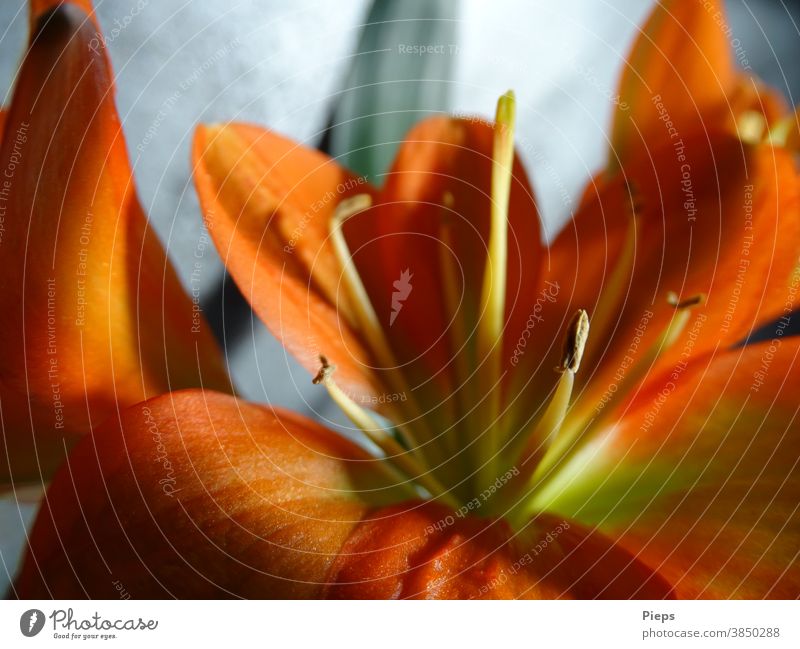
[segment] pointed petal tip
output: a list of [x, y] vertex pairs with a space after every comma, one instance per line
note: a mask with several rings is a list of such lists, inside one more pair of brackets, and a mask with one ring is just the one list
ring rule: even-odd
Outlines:
[[200, 152], [202, 152], [204, 145], [207, 141], [211, 140], [214, 135], [220, 131], [220, 124], [216, 123], [198, 123], [195, 127], [193, 136], [193, 140], [195, 147], [200, 147]]
[[72, 29], [90, 19], [99, 33], [99, 28], [91, 0], [31, 0], [29, 14], [32, 38], [41, 37], [43, 32], [48, 32], [52, 29], [59, 29], [71, 24]]
[[231, 143], [231, 138], [236, 138], [236, 122], [212, 122], [208, 123], [201, 123], [196, 126], [194, 134], [194, 145], [196, 149], [196, 155], [199, 159], [207, 151], [220, 145]]
[[209, 134], [215, 134], [225, 129], [229, 124], [225, 122], [211, 122], [203, 124], [199, 124], [197, 128], [198, 131], [202, 131]]

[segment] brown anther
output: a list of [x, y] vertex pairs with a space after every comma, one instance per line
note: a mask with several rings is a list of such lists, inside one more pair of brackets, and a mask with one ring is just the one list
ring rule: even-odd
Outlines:
[[580, 364], [588, 337], [590, 323], [587, 312], [580, 308], [573, 317], [569, 325], [564, 341], [562, 360], [558, 370], [562, 372], [566, 371], [577, 372]]
[[316, 376], [312, 379], [312, 383], [316, 385], [324, 382], [327, 378], [331, 376], [337, 367], [330, 364], [326, 356], [320, 354], [319, 358], [321, 366]]
[[672, 291], [667, 294], [667, 301], [669, 305], [679, 310], [701, 305], [705, 300], [705, 295], [701, 293], [690, 297], [683, 300], [679, 300], [678, 295]]

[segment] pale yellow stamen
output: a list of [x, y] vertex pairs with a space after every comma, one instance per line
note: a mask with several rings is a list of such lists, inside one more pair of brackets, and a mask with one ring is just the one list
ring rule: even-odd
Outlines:
[[[373, 202], [368, 194], [361, 194], [341, 202], [337, 207], [331, 220], [330, 231], [335, 253], [342, 269], [345, 287], [348, 292], [348, 302], [353, 312], [357, 329], [364, 335], [370, 348], [375, 355], [392, 388], [407, 397], [405, 403], [412, 405], [414, 422], [421, 427], [425, 427], [426, 423], [402, 374], [398, 369], [398, 365], [353, 261], [342, 227], [346, 220], [369, 208]], [[398, 426], [412, 450], [417, 454], [419, 445], [407, 422], [398, 422]]]
[[[579, 368], [589, 333], [589, 320], [586, 311], [581, 309], [574, 315], [565, 338], [562, 361], [557, 370], [561, 374], [554, 393], [543, 415], [528, 438], [527, 443], [520, 457], [520, 465], [531, 463], [533, 459], [542, 455], [557, 439], [568, 410], [574, 385], [574, 377]], [[529, 466], [527, 473], [531, 472], [537, 467]]]
[[451, 493], [444, 489], [432, 474], [419, 465], [410, 452], [402, 447], [369, 412], [354, 402], [336, 383], [332, 378], [336, 367], [330, 365], [325, 356], [320, 356], [321, 367], [313, 382], [324, 386], [333, 400], [360, 431], [385, 453], [387, 460], [397, 465], [404, 473], [424, 487], [431, 495], [452, 507], [458, 507], [458, 503]]
[[[644, 378], [660, 355], [674, 343], [684, 330], [691, 316], [691, 308], [703, 303], [705, 296], [701, 294], [696, 295], [684, 300], [679, 300], [675, 293], [669, 292], [666, 297], [667, 304], [676, 309], [668, 323], [655, 342], [646, 350], [642, 356], [625, 375], [624, 379], [617, 387], [613, 395], [603, 406], [603, 412], [607, 414], [613, 411], [613, 405]], [[580, 428], [590, 419], [595, 411], [596, 403], [590, 399], [586, 399], [574, 409], [571, 419], [571, 427]], [[600, 376], [593, 379], [593, 384], [606, 385], [605, 376]], [[607, 374], [613, 373], [616, 368], [607, 367]]]
[[650, 359], [654, 362], [660, 354], [674, 343], [683, 332], [691, 316], [692, 308], [703, 304], [705, 300], [705, 294], [697, 294], [686, 299], [681, 300], [674, 292], [670, 292], [667, 296], [667, 301], [669, 305], [675, 308], [675, 312], [669, 324], [657, 342], [649, 352]]
[[484, 429], [478, 433], [482, 435], [475, 447], [478, 453], [479, 479], [481, 485], [491, 483], [495, 478], [496, 457], [498, 446], [498, 422], [501, 404], [502, 360], [502, 336], [504, 324], [507, 274], [508, 218], [514, 151], [515, 99], [513, 91], [509, 91], [499, 99], [497, 104], [492, 167], [490, 228], [487, 259], [483, 279], [477, 337], [481, 384], [488, 392], [482, 408]]
[[345, 286], [351, 298], [350, 303], [353, 310], [357, 325], [367, 338], [369, 344], [383, 362], [392, 355], [366, 291], [353, 262], [348, 245], [344, 237], [342, 226], [345, 221], [370, 207], [372, 203], [371, 197], [366, 194], [360, 194], [341, 202], [337, 206], [331, 221], [330, 228], [331, 237], [336, 255], [340, 263], [344, 278]]
[[[444, 212], [440, 228], [440, 238], [441, 242], [439, 260], [445, 306], [450, 323], [449, 328], [449, 336], [457, 386], [452, 386], [453, 393], [447, 397], [447, 405], [451, 420], [451, 428], [444, 434], [450, 453], [455, 454], [461, 450], [458, 437], [462, 424], [455, 421], [455, 410], [465, 413], [469, 411], [466, 392], [470, 377], [469, 345], [466, 328], [465, 315], [457, 289], [461, 284], [454, 257], [455, 253], [449, 214]], [[445, 192], [443, 199], [444, 207], [448, 210], [453, 209], [454, 201], [452, 194]], [[454, 398], [456, 403], [450, 403]]]

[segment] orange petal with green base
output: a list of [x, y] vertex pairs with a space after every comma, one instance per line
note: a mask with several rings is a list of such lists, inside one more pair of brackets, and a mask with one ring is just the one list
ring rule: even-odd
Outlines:
[[796, 505], [800, 500], [797, 472], [800, 461], [800, 430], [795, 387], [800, 379], [800, 339], [776, 335], [773, 340], [698, 359], [686, 366], [676, 365], [652, 381], [617, 418], [610, 420], [604, 433], [573, 460], [558, 483], [539, 504], [602, 529], [659, 572], [663, 572], [673, 581], [678, 571], [683, 571], [678, 593], [685, 596], [794, 597], [800, 595], [800, 579], [796, 559], [800, 528]]
[[635, 526], [621, 538], [619, 543], [647, 565], [655, 568], [675, 585], [675, 593], [682, 599], [797, 599], [800, 595], [800, 570], [797, 562], [800, 552], [800, 492], [795, 481], [773, 482], [767, 479], [753, 483], [729, 483], [722, 488], [708, 487], [672, 494], [641, 514]]

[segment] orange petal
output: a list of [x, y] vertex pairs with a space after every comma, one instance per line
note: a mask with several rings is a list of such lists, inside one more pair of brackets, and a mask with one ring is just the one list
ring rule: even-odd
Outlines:
[[29, 553], [16, 586], [20, 598], [114, 598], [117, 583], [135, 598], [272, 597], [318, 597], [334, 558], [367, 509], [366, 502], [380, 502], [391, 495], [373, 460], [350, 442], [298, 415], [242, 402], [221, 393], [182, 390], [130, 408], [91, 437], [84, 438], [71, 454], [68, 465], [55, 477], [33, 529]]
[[0, 456], [0, 483], [11, 477], [22, 480], [45, 478], [64, 457], [64, 445], [124, 406], [176, 387], [202, 385], [225, 389], [228, 384], [214, 340], [181, 287], [155, 235], [149, 230], [135, 194], [123, 136], [113, 100], [111, 73], [104, 53], [88, 46], [97, 31], [79, 7], [65, 3], [42, 17], [16, 83], [0, 154], [0, 163], [6, 171], [0, 208], [4, 221], [0, 261], [6, 270], [0, 292], [0, 371], [5, 439]]
[[628, 168], [647, 160], [647, 151], [670, 145], [678, 139], [690, 137], [720, 123], [735, 120], [727, 100], [738, 79], [728, 38], [725, 33], [726, 23], [721, 0], [710, 0], [706, 2], [687, 2], [680, 0], [660, 0], [656, 4], [627, 58], [619, 88], [620, 102], [614, 119], [609, 166], [612, 170], [621, 166]]
[[795, 558], [800, 541], [800, 521], [795, 504], [800, 501], [800, 487], [796, 478], [800, 453], [800, 426], [797, 419], [796, 385], [800, 379], [800, 339], [777, 336], [771, 341], [732, 350], [711, 359], [699, 359], [685, 367], [677, 364], [631, 403], [619, 422], [610, 419], [604, 436], [573, 461], [550, 502], [555, 511], [598, 526], [655, 569], [667, 575], [683, 596], [736, 597], [797, 597], [800, 593], [800, 577]]
[[[768, 146], [743, 146], [733, 139], [721, 141], [710, 150], [712, 158], [703, 161], [704, 154], [693, 156], [692, 188], [696, 220], [692, 220], [691, 211], [673, 203], [667, 215], [667, 228], [657, 225], [643, 234], [642, 252], [638, 257], [629, 299], [618, 321], [618, 334], [610, 341], [617, 354], [632, 339], [650, 300], [656, 315], [648, 325], [642, 345], [650, 344], [663, 328], [672, 311], [663, 307], [666, 295], [671, 290], [683, 298], [705, 295], [704, 303], [697, 307], [693, 322], [661, 357], [659, 367], [672, 367], [692, 342], [691, 354], [696, 356], [704, 351], [732, 346], [783, 314], [798, 263], [796, 242], [800, 236], [800, 186], [793, 160], [786, 151]], [[679, 193], [683, 175], [677, 164], [660, 166], [658, 178], [664, 192]], [[650, 185], [645, 195], [656, 196], [656, 188]], [[655, 221], [644, 214], [644, 220]]]
[[800, 493], [793, 478], [782, 483], [766, 480], [755, 483], [729, 483], [724, 488], [704, 487], [684, 493], [676, 493], [644, 511], [634, 527], [621, 538], [620, 544], [649, 566], [655, 568], [675, 585], [676, 593], [680, 598], [796, 599], [800, 596], [800, 571], [797, 561], [800, 544], [800, 515], [798, 511]]
[[327, 156], [299, 145], [270, 131], [243, 124], [199, 127], [195, 135], [193, 155], [196, 185], [208, 229], [227, 268], [258, 315], [289, 351], [314, 375], [319, 368], [319, 354], [324, 353], [337, 367], [336, 381], [356, 398], [369, 403], [380, 391], [370, 369], [369, 355], [356, 335], [337, 312], [336, 297], [342, 277], [328, 233], [330, 219], [337, 204], [346, 197], [373, 191], [364, 181], [341, 168]]
[[354, 530], [335, 562], [326, 596], [333, 598], [386, 599], [390, 598], [477, 599], [629, 598], [636, 593], [642, 598], [663, 598], [672, 595], [669, 584], [601, 534], [556, 516], [541, 515], [516, 537], [504, 523], [470, 517], [462, 518], [440, 506], [411, 504], [384, 508], [373, 513]]
[[[556, 303], [548, 305], [539, 331], [544, 341], [557, 340], [562, 323], [578, 308], [587, 308], [592, 322], [587, 349], [577, 379], [583, 405], [593, 409], [612, 385], [619, 389], [622, 376], [629, 376], [662, 335], [675, 311], [666, 301], [670, 291], [685, 299], [702, 293], [706, 300], [694, 309], [689, 324], [648, 373], [654, 377], [677, 362], [689, 344], [692, 359], [714, 349], [731, 347], [784, 313], [797, 263], [796, 242], [800, 236], [800, 188], [793, 160], [787, 151], [766, 145], [750, 146], [733, 137], [724, 135], [684, 141], [683, 160], [676, 158], [673, 148], [654, 153], [652, 167], [642, 166], [592, 188], [575, 218], [552, 244], [552, 268], [544, 276], [563, 287]], [[622, 247], [632, 220], [631, 201], [637, 202], [638, 222], [634, 263], [626, 272], [607, 321], [597, 320], [601, 299], [608, 299], [612, 275], [623, 256]], [[555, 344], [542, 364], [545, 371], [555, 363], [560, 350]]]

